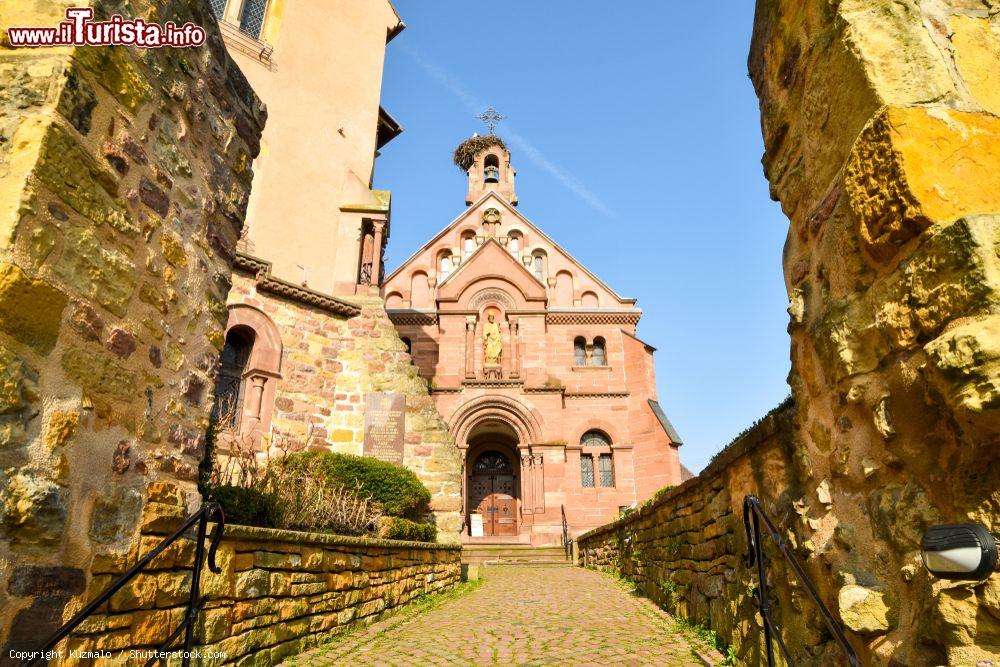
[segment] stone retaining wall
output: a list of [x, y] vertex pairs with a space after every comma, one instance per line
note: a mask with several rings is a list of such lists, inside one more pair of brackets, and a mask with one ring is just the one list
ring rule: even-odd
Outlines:
[[[742, 500], [747, 493], [757, 494], [778, 526], [797, 526], [796, 501], [802, 494], [791, 461], [794, 408], [787, 407], [774, 411], [720, 454], [701, 474], [677, 487], [665, 489], [635, 511], [611, 523], [584, 534], [577, 539], [581, 565], [624, 576], [636, 584], [640, 592], [677, 615], [713, 628], [727, 644], [735, 645], [741, 664], [760, 664], [760, 628], [756, 625], [751, 572], [741, 564], [746, 548], [742, 518]], [[796, 599], [788, 586], [780, 586], [773, 592], [776, 614], [788, 640], [818, 644], [820, 639], [815, 618], [801, 613], [812, 602]], [[779, 580], [790, 578], [787, 569], [775, 559], [771, 574]], [[812, 577], [828, 577], [826, 570], [813, 560], [807, 567]], [[789, 533], [792, 544], [799, 544], [803, 561], [808, 557], [808, 548]]]
[[[459, 546], [360, 538], [229, 525], [216, 557], [222, 573], [203, 572], [202, 589], [209, 600], [197, 626], [196, 645], [203, 652], [225, 653], [202, 663], [270, 665], [319, 643], [335, 633], [369, 623], [427, 593], [447, 591], [461, 579]], [[181, 623], [189, 591], [195, 542], [182, 539], [153, 561], [151, 571], [141, 575], [113, 596], [108, 607], [85, 623], [64, 645], [67, 650], [89, 651], [108, 650], [119, 664], [136, 664], [127, 658], [130, 650], [156, 647]], [[174, 485], [152, 484], [144, 518], [140, 551], [147, 554], [176, 523], [175, 515], [183, 513], [182, 494]], [[138, 558], [136, 547], [126, 556], [96, 558], [88, 597], [94, 597]]]
[[431, 506], [441, 542], [458, 542], [461, 529], [461, 483], [462, 459], [428, 391], [427, 381], [421, 378], [378, 296], [354, 296], [348, 300], [360, 308], [360, 314], [350, 318], [337, 317], [309, 306], [259, 291], [255, 279], [236, 272], [228, 303], [255, 307], [275, 324], [283, 347], [281, 378], [277, 380], [271, 423], [272, 432], [288, 436], [283, 444], [293, 451], [305, 447], [358, 455], [363, 455], [366, 394], [378, 392], [399, 393], [405, 397], [405, 421], [403, 439], [403, 464], [415, 473], [432, 494]]
[[[67, 603], [87, 588], [87, 573], [96, 554], [120, 552], [136, 537], [147, 483], [177, 481], [195, 506], [197, 467], [204, 453], [203, 435], [212, 401], [213, 376], [223, 338], [233, 256], [242, 229], [265, 110], [239, 70], [229, 58], [207, 3], [202, 1], [98, 0], [74, 2], [4, 2], [0, 21], [0, 646], [24, 648], [61, 625]], [[8, 25], [56, 26], [68, 4], [93, 7], [98, 18], [121, 12], [155, 22], [204, 25], [208, 40], [202, 49], [104, 47], [11, 48], [4, 42]]]

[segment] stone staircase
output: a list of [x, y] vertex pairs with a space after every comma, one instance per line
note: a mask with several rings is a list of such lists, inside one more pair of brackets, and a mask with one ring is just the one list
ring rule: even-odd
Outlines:
[[511, 564], [546, 567], [557, 566], [568, 566], [572, 564], [566, 556], [565, 548], [559, 545], [551, 546], [533, 546], [526, 544], [497, 544], [480, 543], [463, 545], [461, 559], [462, 565], [494, 565]]

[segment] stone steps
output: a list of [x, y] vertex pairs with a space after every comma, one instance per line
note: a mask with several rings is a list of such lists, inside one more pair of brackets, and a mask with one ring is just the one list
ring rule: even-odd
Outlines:
[[562, 546], [554, 546], [534, 547], [530, 545], [512, 544], [468, 544], [463, 546], [462, 555], [462, 563], [468, 565], [491, 564], [556, 565], [566, 565], [570, 563]]

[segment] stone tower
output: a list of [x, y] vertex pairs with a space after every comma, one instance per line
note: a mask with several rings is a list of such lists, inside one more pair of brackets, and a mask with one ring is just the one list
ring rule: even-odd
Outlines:
[[468, 192], [465, 204], [470, 205], [488, 192], [496, 192], [515, 207], [518, 203], [514, 187], [516, 172], [510, 161], [510, 154], [501, 138], [494, 135], [475, 136], [464, 142], [456, 150], [455, 155], [460, 167], [464, 168], [468, 175]]

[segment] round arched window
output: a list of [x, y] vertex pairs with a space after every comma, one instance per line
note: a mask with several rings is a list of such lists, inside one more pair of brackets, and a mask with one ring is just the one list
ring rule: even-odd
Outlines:
[[504, 455], [496, 451], [486, 452], [478, 456], [472, 469], [476, 472], [487, 472], [491, 473], [506, 472], [510, 472], [511, 468], [510, 463]]
[[581, 439], [581, 445], [586, 447], [590, 446], [597, 447], [609, 447], [611, 443], [609, 438], [602, 432], [597, 430], [591, 430], [584, 434]]

